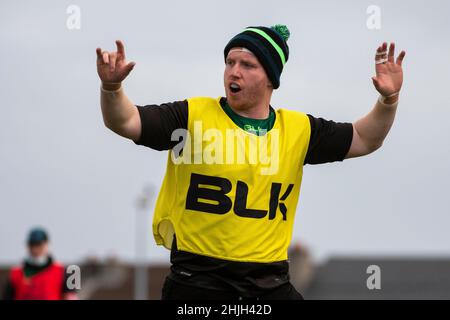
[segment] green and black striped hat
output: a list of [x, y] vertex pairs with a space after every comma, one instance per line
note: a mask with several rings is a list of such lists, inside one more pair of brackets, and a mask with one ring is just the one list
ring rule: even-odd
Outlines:
[[232, 38], [225, 47], [224, 52], [225, 60], [230, 50], [234, 47], [244, 47], [253, 52], [264, 68], [275, 90], [280, 86], [280, 78], [283, 68], [289, 57], [289, 49], [287, 43], [290, 33], [288, 29], [285, 25], [276, 25], [269, 28], [261, 26], [257, 27], [249, 27], [244, 30]]

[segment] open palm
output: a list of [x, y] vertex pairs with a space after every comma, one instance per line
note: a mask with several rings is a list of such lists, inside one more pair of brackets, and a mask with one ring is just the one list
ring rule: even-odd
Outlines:
[[389, 50], [387, 53], [387, 42], [378, 47], [376, 57], [376, 76], [372, 78], [375, 87], [382, 96], [389, 96], [398, 93], [401, 89], [403, 81], [402, 61], [406, 54], [405, 50], [401, 52], [394, 62], [395, 43], [390, 43]]

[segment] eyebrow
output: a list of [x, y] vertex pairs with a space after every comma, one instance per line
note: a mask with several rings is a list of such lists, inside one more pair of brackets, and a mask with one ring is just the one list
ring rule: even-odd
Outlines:
[[256, 65], [256, 63], [249, 60], [243, 59], [242, 58], [242, 62], [247, 63], [252, 65]]
[[[247, 59], [243, 58], [238, 59], [243, 63], [251, 64], [252, 65], [256, 65], [256, 63]], [[227, 61], [231, 60], [232, 61], [236, 61], [236, 59], [234, 58], [227, 57], [226, 60]]]

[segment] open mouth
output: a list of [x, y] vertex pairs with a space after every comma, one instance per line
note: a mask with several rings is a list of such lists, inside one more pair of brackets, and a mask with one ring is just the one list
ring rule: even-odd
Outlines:
[[239, 93], [237, 92], [241, 91], [241, 89], [239, 85], [235, 83], [231, 83], [229, 87], [231, 92], [234, 93]]

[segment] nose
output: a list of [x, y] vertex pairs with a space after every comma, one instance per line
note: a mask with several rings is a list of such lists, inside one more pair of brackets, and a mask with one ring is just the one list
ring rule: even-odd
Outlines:
[[238, 63], [236, 63], [231, 67], [230, 68], [230, 76], [232, 76], [234, 78], [241, 78], [242, 75], [241, 72], [240, 68]]

